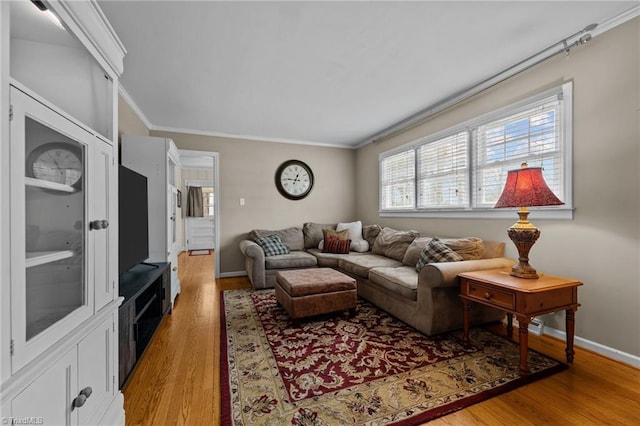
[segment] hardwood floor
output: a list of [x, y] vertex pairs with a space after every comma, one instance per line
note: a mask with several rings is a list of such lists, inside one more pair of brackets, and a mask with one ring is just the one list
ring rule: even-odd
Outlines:
[[[164, 319], [124, 389], [127, 425], [220, 425], [220, 389], [218, 368], [220, 352], [219, 295], [222, 290], [251, 287], [245, 277], [215, 280], [213, 272], [213, 256], [189, 256], [185, 252], [179, 256], [181, 291], [172, 314]], [[435, 425], [535, 425], [544, 424], [583, 425], [623, 425], [640, 424], [640, 370], [576, 347], [575, 362], [568, 370], [441, 418], [429, 423]], [[545, 336], [530, 336], [530, 347], [558, 359], [564, 360], [564, 342]]]

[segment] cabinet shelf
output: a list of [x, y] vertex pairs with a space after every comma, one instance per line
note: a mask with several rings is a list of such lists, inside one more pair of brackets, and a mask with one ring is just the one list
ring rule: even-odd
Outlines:
[[36, 266], [57, 261], [72, 257], [74, 256], [74, 252], [70, 250], [64, 250], [60, 251], [42, 251], [26, 252], [26, 266], [27, 268]]
[[33, 187], [47, 189], [61, 192], [72, 193], [77, 192], [76, 188], [69, 185], [52, 182], [34, 178], [29, 177], [25, 177], [25, 185], [28, 187]]

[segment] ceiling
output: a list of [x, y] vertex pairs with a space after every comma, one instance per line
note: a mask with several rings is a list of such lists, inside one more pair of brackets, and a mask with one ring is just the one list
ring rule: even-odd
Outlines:
[[424, 1], [277, 2], [161, 1], [98, 1], [127, 50], [121, 84], [149, 127], [158, 130], [168, 130], [275, 141], [350, 147], [356, 147], [374, 134], [498, 72], [594, 23], [602, 23], [636, 6], [639, 2], [589, 1], [492, 2]]

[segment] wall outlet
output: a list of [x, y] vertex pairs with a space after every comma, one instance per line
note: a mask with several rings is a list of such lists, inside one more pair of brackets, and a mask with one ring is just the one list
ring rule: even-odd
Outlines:
[[529, 333], [535, 334], [535, 335], [539, 336], [543, 334], [544, 324], [542, 320], [535, 318], [529, 323], [528, 329]]

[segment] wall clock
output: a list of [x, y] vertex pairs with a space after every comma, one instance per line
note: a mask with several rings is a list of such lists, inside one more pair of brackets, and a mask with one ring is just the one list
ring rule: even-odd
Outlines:
[[49, 142], [41, 145], [35, 148], [28, 156], [26, 166], [26, 174], [31, 177], [42, 180], [72, 186], [76, 188], [80, 187], [83, 173], [82, 150], [78, 145], [66, 142]]
[[299, 200], [304, 198], [309, 194], [313, 187], [314, 181], [313, 173], [310, 167], [304, 162], [297, 160], [288, 160], [280, 165], [277, 170], [275, 176], [275, 183], [279, 192], [285, 197], [292, 200]]

